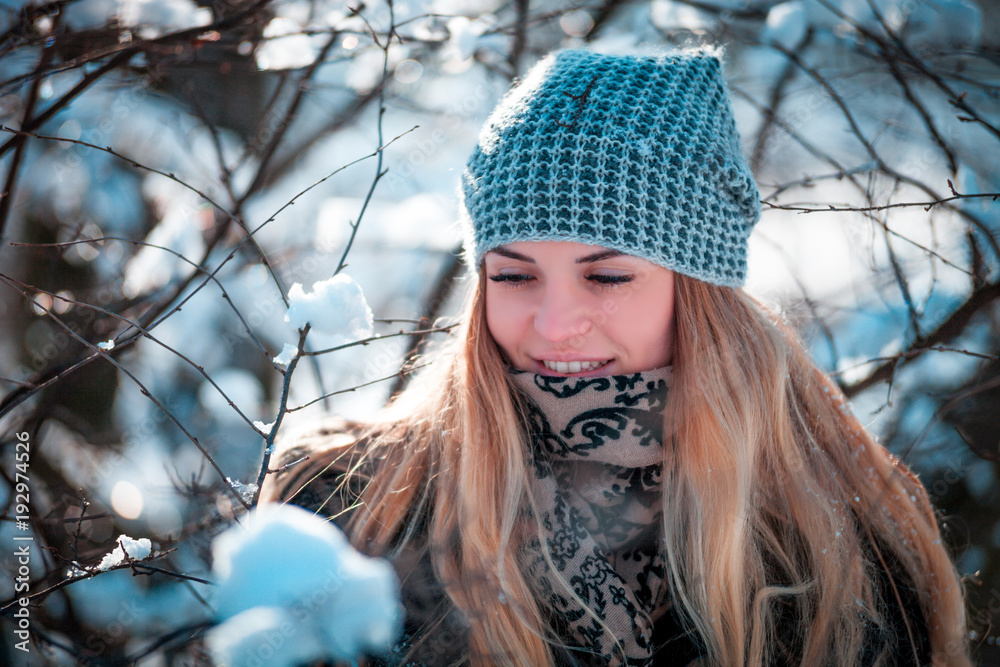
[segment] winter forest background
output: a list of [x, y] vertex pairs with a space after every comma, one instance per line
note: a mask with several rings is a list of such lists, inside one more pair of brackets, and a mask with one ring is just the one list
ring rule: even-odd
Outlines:
[[[673, 45], [721, 44], [741, 132], [765, 202], [763, 219], [752, 240], [748, 290], [779, 306], [804, 335], [821, 365], [835, 374], [862, 420], [922, 477], [946, 523], [946, 534], [968, 589], [970, 634], [981, 664], [1000, 664], [1000, 487], [1000, 169], [1000, 2], [975, 0], [510, 0], [87, 0], [26, 3], [0, 0], [0, 440], [1, 663], [36, 665], [205, 665], [202, 635], [214, 619], [211, 540], [253, 503], [276, 439], [329, 411], [360, 419], [372, 414], [425, 361], [414, 355], [446, 334], [464, 289], [456, 215], [456, 184], [483, 120], [510, 82], [551, 49], [574, 46], [655, 53]], [[30, 654], [17, 649], [19, 578], [30, 595]], [[301, 330], [284, 319], [291, 294], [297, 308], [335, 315]], [[122, 557], [120, 534], [146, 544], [137, 561]], [[14, 553], [24, 543], [31, 546], [27, 577]]]

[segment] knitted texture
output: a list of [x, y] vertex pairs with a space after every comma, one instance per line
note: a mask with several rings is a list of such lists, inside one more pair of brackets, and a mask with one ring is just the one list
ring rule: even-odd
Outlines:
[[745, 280], [748, 235], [760, 216], [759, 194], [744, 157], [717, 56], [703, 50], [652, 57], [617, 56], [568, 49], [543, 59], [504, 97], [487, 122], [462, 177], [467, 259], [477, 269], [485, 251], [516, 241], [565, 240], [604, 246], [647, 259], [675, 271], [719, 285], [740, 286]]

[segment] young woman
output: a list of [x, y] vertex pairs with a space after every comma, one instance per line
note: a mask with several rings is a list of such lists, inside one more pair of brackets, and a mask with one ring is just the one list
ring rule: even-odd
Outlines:
[[648, 58], [563, 51], [540, 62], [491, 115], [463, 177], [468, 259], [476, 277], [462, 328], [431, 367], [372, 424], [362, 426], [335, 419], [294, 444], [283, 460], [310, 459], [269, 479], [264, 496], [308, 507], [340, 523], [360, 550], [392, 559], [402, 581], [407, 634], [392, 655], [377, 658], [390, 664], [553, 665], [967, 665], [962, 592], [925, 491], [915, 475], [873, 440], [851, 413], [837, 388], [810, 360], [792, 331], [743, 291], [747, 237], [759, 217], [759, 194], [745, 164], [716, 55], [703, 51]]

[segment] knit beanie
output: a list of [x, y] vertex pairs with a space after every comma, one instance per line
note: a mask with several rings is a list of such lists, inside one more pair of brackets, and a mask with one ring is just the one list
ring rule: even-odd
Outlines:
[[677, 272], [720, 285], [741, 286], [745, 279], [748, 235], [760, 216], [759, 193], [744, 158], [717, 56], [705, 50], [647, 57], [600, 54], [581, 50], [565, 50], [544, 58], [505, 96], [488, 119], [462, 177], [462, 194], [466, 257], [475, 270], [491, 248], [518, 241], [563, 240], [603, 246], [646, 259]]

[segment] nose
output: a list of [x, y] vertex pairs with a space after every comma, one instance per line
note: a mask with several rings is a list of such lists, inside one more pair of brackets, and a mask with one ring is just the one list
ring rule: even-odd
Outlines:
[[582, 346], [584, 338], [593, 329], [593, 324], [587, 312], [586, 306], [573, 290], [550, 284], [545, 290], [534, 316], [534, 328], [541, 337], [554, 344], [564, 344], [574, 347]]

